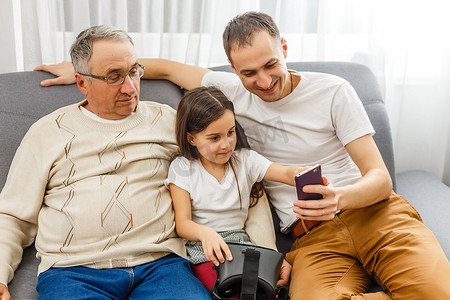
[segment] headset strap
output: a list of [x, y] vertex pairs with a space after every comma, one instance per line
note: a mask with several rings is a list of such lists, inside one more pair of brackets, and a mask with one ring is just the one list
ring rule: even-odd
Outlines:
[[250, 248], [245, 250], [245, 256], [244, 261], [242, 282], [240, 300], [256, 300], [257, 289], [258, 285], [258, 278], [259, 264], [260, 252]]

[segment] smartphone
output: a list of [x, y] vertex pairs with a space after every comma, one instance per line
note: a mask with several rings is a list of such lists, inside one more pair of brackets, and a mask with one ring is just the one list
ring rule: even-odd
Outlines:
[[323, 185], [321, 167], [320, 165], [316, 165], [308, 169], [295, 176], [296, 187], [297, 191], [298, 199], [301, 200], [313, 200], [322, 199], [324, 195], [316, 193], [307, 193], [303, 191], [303, 187], [307, 185]]

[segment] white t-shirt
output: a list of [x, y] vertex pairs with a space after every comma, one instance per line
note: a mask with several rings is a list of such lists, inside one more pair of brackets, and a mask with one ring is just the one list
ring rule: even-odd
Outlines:
[[[229, 163], [224, 176], [220, 182], [216, 178], [206, 171], [199, 160], [189, 160], [184, 157], [178, 157], [170, 164], [168, 178], [165, 182], [167, 186], [172, 183], [185, 190], [190, 193], [191, 200], [192, 220], [198, 224], [205, 225], [219, 232], [223, 231], [243, 229], [248, 215], [250, 192], [254, 183], [261, 181], [264, 177], [271, 162], [254, 151], [247, 149], [241, 149], [234, 152], [235, 159], [231, 159], [235, 173]], [[238, 181], [241, 197], [239, 197], [237, 183]]]
[[[275, 102], [266, 102], [246, 90], [236, 74], [225, 72], [209, 72], [203, 77], [202, 86], [214, 85], [221, 89], [228, 98], [234, 103], [236, 118], [244, 129], [251, 148], [275, 163], [286, 165], [305, 166], [311, 166], [315, 164], [321, 164], [323, 173], [334, 186], [342, 186], [352, 183], [361, 177], [359, 170], [343, 146], [354, 140], [367, 134], [373, 134], [374, 130], [364, 109], [361, 102], [353, 88], [346, 80], [333, 75], [309, 72], [300, 73], [301, 81], [291, 94]], [[292, 204], [296, 197], [295, 187], [272, 182], [264, 181], [266, 189], [281, 221], [280, 225], [283, 232], [287, 231], [290, 225], [296, 220]]]

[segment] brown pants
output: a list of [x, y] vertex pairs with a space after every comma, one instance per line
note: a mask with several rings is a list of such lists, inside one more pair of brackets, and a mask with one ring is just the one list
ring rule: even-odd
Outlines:
[[[432, 232], [424, 226], [418, 212], [402, 197], [393, 193], [390, 198], [368, 207], [360, 209], [343, 211], [332, 220], [322, 223], [311, 230], [310, 234], [302, 236], [295, 241], [291, 250], [285, 258], [293, 266], [291, 275], [290, 294], [292, 300], [305, 299], [450, 299], [450, 263]], [[374, 279], [385, 289], [386, 293], [365, 293]]]

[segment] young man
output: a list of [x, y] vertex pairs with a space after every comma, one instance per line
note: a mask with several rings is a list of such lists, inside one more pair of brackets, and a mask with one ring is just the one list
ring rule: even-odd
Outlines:
[[[71, 56], [76, 72], [76, 82], [79, 89], [87, 98], [82, 102], [62, 108], [42, 118], [31, 127], [17, 151], [0, 198], [0, 299], [11, 299], [6, 284], [12, 279], [14, 270], [22, 259], [22, 247], [31, 243], [34, 239], [40, 260], [37, 290], [41, 299], [210, 299], [209, 293], [193, 275], [186, 259], [184, 243], [176, 234], [171, 198], [164, 184], [172, 154], [177, 150], [174, 128], [176, 112], [168, 106], [149, 102], [139, 103], [140, 80], [145, 70], [138, 62], [132, 39], [124, 32], [109, 26], [95, 26], [80, 33], [71, 49]], [[157, 140], [158, 146], [148, 148]]]
[[[266, 181], [266, 189], [281, 221], [282, 232], [292, 231], [296, 240], [286, 258], [292, 265], [290, 293], [292, 299], [449, 299], [450, 265], [436, 238], [423, 224], [416, 210], [402, 197], [393, 193], [391, 179], [372, 137], [374, 131], [357, 95], [348, 82], [337, 76], [288, 70], [286, 66], [287, 46], [272, 19], [263, 13], [250, 12], [236, 17], [227, 25], [223, 37], [225, 51], [235, 74], [218, 72], [165, 60], [142, 59], [138, 61], [150, 69], [145, 78], [167, 79], [187, 89], [191, 89], [202, 85], [216, 85], [234, 102], [237, 118], [245, 131], [251, 147], [274, 162], [287, 165], [313, 165], [320, 162], [324, 174], [332, 184], [325, 186], [308, 186], [305, 191], [323, 194], [322, 200], [294, 201], [295, 189]], [[57, 65], [38, 68], [65, 76], [52, 83], [71, 83], [70, 67]], [[375, 279], [388, 293], [363, 294]]]

